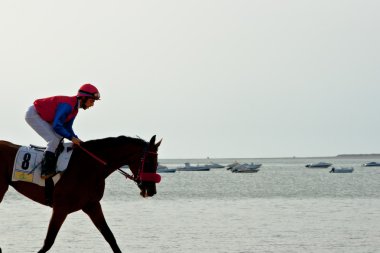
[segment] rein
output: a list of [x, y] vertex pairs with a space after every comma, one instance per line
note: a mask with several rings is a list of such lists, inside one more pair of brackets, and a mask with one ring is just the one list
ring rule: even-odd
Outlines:
[[[144, 171], [144, 167], [147, 154], [159, 155], [156, 153], [158, 152], [144, 151], [144, 155], [141, 159], [141, 166], [138, 171], [137, 176], [133, 176], [119, 168], [117, 169], [119, 173], [120, 173], [126, 177], [126, 179], [129, 179], [133, 181], [138, 184], [142, 181], [147, 181], [152, 182], [159, 183], [161, 179], [160, 175], [156, 173], [145, 173]], [[100, 163], [105, 166], [108, 166], [106, 162], [85, 148], [80, 145], [78, 145], [80, 148], [93, 158]]]
[[96, 160], [105, 166], [107, 166], [107, 163], [101, 159], [91, 152], [86, 149], [80, 145], [76, 145], [79, 147], [89, 155]]

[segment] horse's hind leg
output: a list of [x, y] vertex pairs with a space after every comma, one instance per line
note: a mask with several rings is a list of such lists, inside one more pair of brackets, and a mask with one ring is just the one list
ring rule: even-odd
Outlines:
[[65, 213], [61, 211], [57, 211], [53, 209], [53, 213], [50, 221], [47, 234], [44, 243], [44, 245], [38, 253], [44, 253], [48, 251], [52, 246], [59, 231], [63, 223], [67, 216], [67, 213]]
[[121, 251], [117, 244], [116, 240], [112, 232], [107, 224], [103, 214], [101, 206], [99, 202], [88, 205], [84, 208], [82, 210], [90, 217], [94, 224], [98, 229], [106, 240], [110, 245], [114, 253], [121, 253]]

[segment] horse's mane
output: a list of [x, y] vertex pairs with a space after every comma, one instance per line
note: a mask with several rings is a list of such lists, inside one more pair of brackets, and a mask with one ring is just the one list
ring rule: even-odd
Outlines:
[[87, 141], [82, 144], [85, 147], [96, 149], [102, 147], [100, 148], [114, 147], [122, 145], [129, 144], [134, 145], [132, 144], [144, 146], [148, 143], [146, 141], [140, 138], [136, 138], [124, 136], [119, 136], [117, 137], [109, 137], [101, 139], [91, 140]]

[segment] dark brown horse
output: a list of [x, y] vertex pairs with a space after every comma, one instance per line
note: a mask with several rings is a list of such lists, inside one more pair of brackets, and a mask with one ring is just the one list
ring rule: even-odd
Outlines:
[[[128, 165], [134, 176], [128, 176], [135, 181], [140, 189], [140, 195], [144, 197], [150, 197], [156, 194], [156, 183], [158, 183], [156, 171], [157, 169], [157, 151], [161, 141], [156, 144], [154, 135], [148, 143], [141, 139], [122, 136], [119, 137], [94, 140], [82, 143], [81, 145], [84, 149], [75, 147], [66, 171], [63, 173], [61, 178], [54, 188], [52, 204], [52, 214], [44, 244], [39, 253], [47, 252], [51, 248], [60, 229], [68, 214], [76, 211], [81, 210], [87, 214], [112, 248], [113, 252], [121, 252], [114, 236], [107, 224], [101, 208], [100, 201], [103, 196], [105, 185], [105, 180], [109, 175], [123, 166]], [[13, 165], [16, 153], [20, 146], [6, 141], [0, 141], [0, 203], [10, 185], [15, 188], [18, 192], [35, 201], [44, 205], [48, 205], [45, 194], [45, 188], [31, 183], [19, 181], [11, 181]], [[89, 151], [97, 157], [106, 162], [106, 166], [84, 151]]]

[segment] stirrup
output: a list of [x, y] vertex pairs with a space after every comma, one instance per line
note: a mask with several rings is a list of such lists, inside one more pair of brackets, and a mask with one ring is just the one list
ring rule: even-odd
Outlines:
[[43, 179], [47, 179], [54, 176], [56, 173], [55, 171], [49, 171], [45, 172], [41, 172], [41, 178]]

